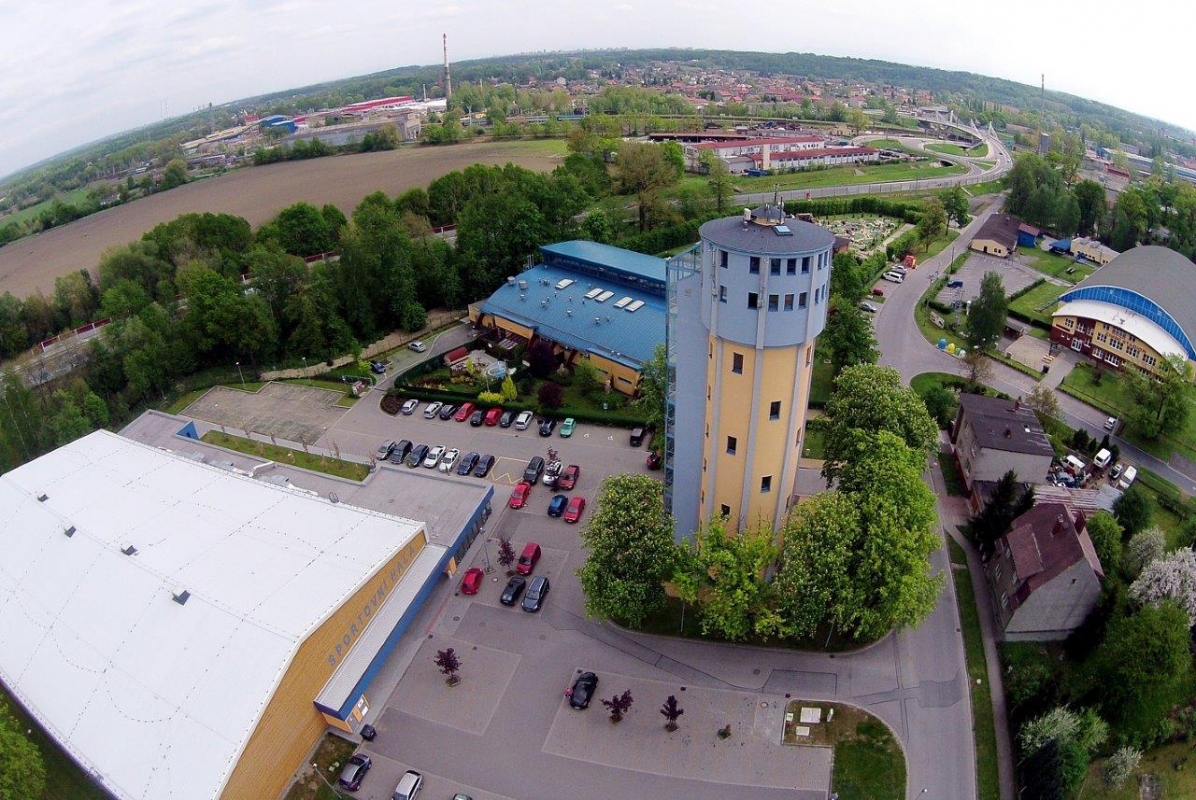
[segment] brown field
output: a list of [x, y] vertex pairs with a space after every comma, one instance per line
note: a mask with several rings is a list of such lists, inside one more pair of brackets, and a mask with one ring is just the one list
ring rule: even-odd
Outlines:
[[302, 200], [320, 206], [331, 202], [348, 215], [364, 196], [380, 189], [393, 197], [413, 187], [423, 187], [441, 175], [478, 163], [501, 165], [511, 162], [533, 170], [549, 171], [561, 162], [562, 156], [552, 154], [553, 144], [546, 142], [471, 143], [448, 147], [425, 147], [284, 163], [238, 170], [216, 178], [204, 180], [92, 215], [71, 224], [0, 247], [0, 291], [23, 297], [40, 291], [50, 293], [56, 277], [82, 269], [94, 270], [104, 249], [136, 240], [155, 225], [189, 212], [220, 212], [242, 216], [255, 227], [271, 219], [280, 209]]

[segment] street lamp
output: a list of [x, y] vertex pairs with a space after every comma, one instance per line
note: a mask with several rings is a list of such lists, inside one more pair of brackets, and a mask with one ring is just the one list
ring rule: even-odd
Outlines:
[[304, 365], [304, 373], [303, 377], [307, 377], [306, 373], [307, 369], [307, 360], [305, 356], [302, 357], [302, 358]]
[[345, 798], [329, 780], [324, 776], [322, 771], [316, 763], [312, 761], [311, 765], [314, 770], [329, 787], [333, 792], [335, 796], [341, 800], [346, 800]]
[[243, 389], [245, 389], [245, 382], [241, 368], [240, 362], [238, 360], [236, 363], [241, 384]]

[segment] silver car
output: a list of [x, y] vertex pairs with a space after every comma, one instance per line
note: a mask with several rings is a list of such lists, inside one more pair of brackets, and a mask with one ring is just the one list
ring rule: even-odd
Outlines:
[[443, 403], [439, 401], [431, 401], [425, 409], [423, 416], [427, 419], [434, 419], [442, 408]]
[[439, 462], [445, 451], [445, 445], [438, 445], [430, 448], [423, 462], [423, 467], [430, 469], [434, 469]]
[[413, 770], [408, 770], [401, 778], [396, 787], [392, 795], [392, 800], [415, 800], [422, 787], [422, 774]]
[[523, 411], [515, 418], [514, 427], [518, 430], [526, 430], [529, 426], [534, 416], [531, 411]]

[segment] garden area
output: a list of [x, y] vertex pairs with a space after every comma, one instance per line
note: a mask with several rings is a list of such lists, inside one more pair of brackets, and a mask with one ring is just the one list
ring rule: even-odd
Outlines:
[[[877, 718], [857, 707], [838, 703], [792, 700], [787, 704], [783, 744], [832, 747], [834, 751], [834, 765], [832, 777], [832, 790], [840, 800], [900, 800], [905, 797], [906, 767], [903, 753], [891, 730]], [[820, 722], [802, 722], [803, 709], [818, 709]]]
[[820, 218], [819, 223], [836, 235], [849, 239], [851, 251], [861, 256], [866, 256], [882, 247], [888, 238], [897, 233], [902, 223], [895, 218], [875, 215], [856, 215], [854, 216], [835, 216]]
[[1052, 325], [1051, 313], [1059, 306], [1058, 297], [1068, 289], [1043, 280], [1042, 282], [1010, 300], [1009, 310], [1048, 328]]
[[[1015, 250], [1019, 261], [1046, 275], [1075, 284], [1087, 277], [1094, 271], [1094, 267], [1089, 263], [1035, 248], [1020, 246]], [[1066, 290], [1059, 286], [1061, 292]]]

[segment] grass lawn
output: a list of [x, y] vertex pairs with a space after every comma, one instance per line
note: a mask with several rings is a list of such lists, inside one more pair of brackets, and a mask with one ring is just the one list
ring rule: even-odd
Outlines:
[[997, 751], [991, 695], [984, 655], [979, 616], [970, 573], [965, 568], [952, 570], [964, 642], [975, 733], [975, 749], [979, 800], [999, 800], [1000, 794], [997, 767]]
[[[49, 208], [53, 204], [54, 198], [25, 208], [10, 215], [0, 217], [0, 225], [6, 225], [11, 222], [22, 223], [35, 218], [42, 211]], [[76, 204], [86, 199], [89, 190], [85, 188], [80, 188], [64, 194], [60, 194], [55, 198], [67, 204]]]
[[[19, 727], [31, 732], [26, 736], [39, 750], [46, 769], [46, 786], [42, 794], [36, 798], [30, 796], [29, 800], [108, 800], [109, 795], [92, 782], [88, 776], [38, 725], [11, 697], [5, 688], [0, 687], [0, 713], [10, 713], [17, 720]], [[27, 797], [22, 793], [13, 797]]]
[[254, 456], [266, 458], [280, 463], [361, 482], [369, 473], [369, 468], [364, 464], [342, 460], [276, 445], [226, 434], [220, 431], [210, 430], [201, 438], [204, 442]]
[[937, 453], [936, 460], [948, 495], [960, 497], [964, 495], [965, 489], [962, 479], [956, 468], [953, 455], [948, 450], [941, 450]]
[[1196, 798], [1196, 769], [1192, 769], [1193, 745], [1181, 742], [1146, 751], [1137, 768], [1128, 780], [1118, 789], [1111, 789], [1105, 785], [1102, 775], [1105, 759], [1094, 760], [1090, 766], [1080, 796], [1086, 800], [1139, 800], [1139, 777], [1150, 773], [1157, 777], [1160, 793], [1154, 796], [1162, 798]]
[[1030, 291], [1011, 301], [1009, 305], [1010, 310], [1019, 312], [1048, 326], [1052, 323], [1051, 314], [1058, 306], [1058, 297], [1068, 289], [1048, 282], [1044, 282]]
[[825, 433], [821, 427], [811, 427], [807, 424], [804, 441], [804, 448], [803, 457], [814, 459], [824, 459], [825, 447]]
[[[935, 162], [920, 162], [911, 164], [903, 163], [836, 167], [827, 169], [804, 171], [757, 177], [736, 176], [735, 183], [737, 190], [742, 193], [768, 192], [777, 187], [782, 190], [813, 188], [854, 184], [907, 181], [942, 177], [967, 173], [966, 168], [959, 165], [943, 166]], [[704, 177], [701, 185], [706, 185]]]
[[[284, 800], [336, 800], [346, 796], [332, 790], [328, 784], [335, 782], [343, 765], [356, 749], [355, 744], [336, 735], [326, 734], [316, 750], [311, 763], [317, 765], [315, 769], [308, 767], [286, 794]], [[327, 783], [315, 773], [317, 768], [327, 779]]]
[[826, 404], [833, 390], [833, 381], [832, 366], [830, 362], [819, 357], [819, 353], [815, 352], [810, 394], [810, 405], [821, 407]]
[[1077, 283], [1087, 277], [1094, 271], [1093, 267], [1083, 262], [1078, 262], [1072, 258], [1050, 253], [1037, 248], [1030, 248], [1022, 246], [1017, 248], [1016, 253], [1029, 263], [1033, 268], [1042, 273], [1073, 284]]
[[[890, 728], [860, 708], [841, 704], [791, 699], [786, 708], [787, 718], [791, 713], [794, 723], [786, 723], [782, 742], [789, 744], [809, 744], [834, 747], [832, 790], [842, 800], [900, 800], [905, 796], [906, 766], [902, 751]], [[798, 738], [793, 730], [800, 718], [800, 710], [804, 705], [822, 708], [824, 713], [833, 710], [833, 719], [811, 726], [811, 736]]]
[[504, 147], [518, 150], [520, 155], [551, 156], [557, 155], [563, 157], [568, 155], [567, 141], [563, 138], [553, 138], [549, 139], [507, 140], [501, 141]]
[[952, 143], [943, 143], [932, 143], [925, 145], [925, 149], [931, 151], [943, 154], [957, 156], [966, 156], [970, 155], [964, 148]]
[[964, 186], [965, 191], [974, 196], [999, 193], [1005, 189], [1002, 179]]

